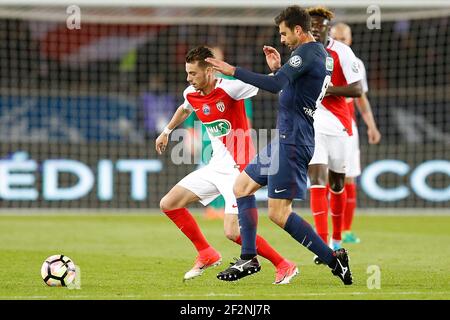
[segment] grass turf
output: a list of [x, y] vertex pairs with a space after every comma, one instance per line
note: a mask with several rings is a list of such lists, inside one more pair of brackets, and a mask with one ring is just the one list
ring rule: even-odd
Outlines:
[[[18, 215], [0, 215], [0, 299], [202, 299], [286, 299], [290, 300], [317, 299], [450, 299], [450, 293], [450, 216], [357, 216], [353, 228], [362, 240], [361, 244], [352, 244], [345, 246], [349, 250], [355, 283], [351, 286], [345, 286], [324, 266], [315, 266], [312, 262], [313, 254], [298, 244], [285, 232], [270, 222], [266, 216], [260, 218], [259, 231], [281, 254], [298, 264], [301, 273], [288, 285], [276, 286], [272, 284], [274, 277], [274, 267], [261, 257], [262, 269], [260, 273], [233, 283], [219, 281], [215, 277], [216, 273], [224, 269], [232, 258], [239, 255], [239, 247], [223, 237], [222, 220], [205, 221], [201, 216], [197, 216], [200, 225], [210, 243], [222, 253], [224, 263], [220, 266], [206, 271], [203, 276], [186, 282], [182, 281], [184, 273], [192, 266], [195, 256], [195, 249], [179, 230], [163, 215], [108, 215], [104, 214], [58, 215]], [[40, 267], [45, 258], [54, 254], [64, 254], [72, 258], [81, 269], [81, 290], [47, 287], [40, 277]], [[367, 268], [373, 264], [381, 269], [381, 288], [369, 290], [367, 286]]]

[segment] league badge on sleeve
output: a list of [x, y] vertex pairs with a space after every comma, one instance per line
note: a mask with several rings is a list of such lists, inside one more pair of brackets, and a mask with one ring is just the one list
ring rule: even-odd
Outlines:
[[296, 68], [300, 67], [302, 63], [302, 58], [298, 55], [294, 55], [296, 56], [292, 56], [289, 60], [289, 64], [293, 67]]

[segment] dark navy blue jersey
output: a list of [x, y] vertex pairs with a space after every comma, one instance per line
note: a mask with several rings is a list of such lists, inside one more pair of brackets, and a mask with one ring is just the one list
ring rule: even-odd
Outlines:
[[279, 107], [277, 123], [277, 129], [279, 129], [281, 143], [285, 143], [310, 146], [314, 146], [314, 138], [313, 117], [317, 102], [322, 100], [324, 96], [330, 80], [333, 67], [333, 61], [322, 44], [318, 42], [309, 42], [300, 46], [293, 51], [289, 60], [277, 71], [276, 75], [281, 73], [289, 79], [289, 83], [282, 88], [279, 97]]

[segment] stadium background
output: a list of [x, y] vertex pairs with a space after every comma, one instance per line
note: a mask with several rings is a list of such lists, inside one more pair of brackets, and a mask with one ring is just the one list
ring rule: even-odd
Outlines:
[[[175, 7], [176, 0], [152, 7], [153, 1], [125, 8], [116, 5], [94, 6], [102, 1], [81, 4], [81, 29], [69, 29], [66, 22], [73, 12], [67, 12], [67, 6], [46, 5], [45, 1], [15, 1], [13, 5], [0, 7], [0, 193], [1, 208], [131, 208], [157, 208], [160, 198], [181, 178], [195, 169], [196, 165], [175, 165], [170, 158], [171, 150], [161, 157], [154, 151], [154, 140], [182, 99], [182, 93], [186, 85], [183, 57], [189, 48], [200, 44], [217, 45], [223, 48], [226, 61], [258, 72], [268, 73], [261, 47], [265, 44], [273, 45], [280, 50], [285, 60], [289, 53], [279, 43], [278, 29], [273, 24], [273, 16], [285, 6], [282, 1], [270, 5], [264, 1], [257, 7], [231, 1], [227, 5], [203, 6], [201, 1], [187, 1], [183, 7]], [[363, 173], [358, 201], [360, 208], [448, 208], [450, 199], [449, 125], [450, 43], [449, 7], [381, 7], [381, 29], [369, 29], [367, 6], [363, 1], [354, 7], [337, 1], [328, 1], [336, 14], [335, 21], [349, 22], [353, 30], [353, 51], [365, 62], [369, 81], [369, 96], [382, 137], [381, 145], [368, 146], [363, 121], [359, 119]], [[273, 128], [276, 120], [277, 96], [261, 92], [253, 101], [253, 125], [255, 129]], [[305, 0], [304, 6], [317, 4]]]

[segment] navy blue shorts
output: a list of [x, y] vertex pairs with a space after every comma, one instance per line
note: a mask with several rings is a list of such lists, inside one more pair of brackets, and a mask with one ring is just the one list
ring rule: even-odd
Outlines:
[[254, 181], [263, 186], [268, 186], [268, 194], [269, 198], [286, 199], [305, 199], [307, 187], [307, 179], [308, 165], [314, 153], [314, 146], [309, 146], [281, 143], [273, 141], [268, 145], [259, 153], [255, 157], [244, 170]]

